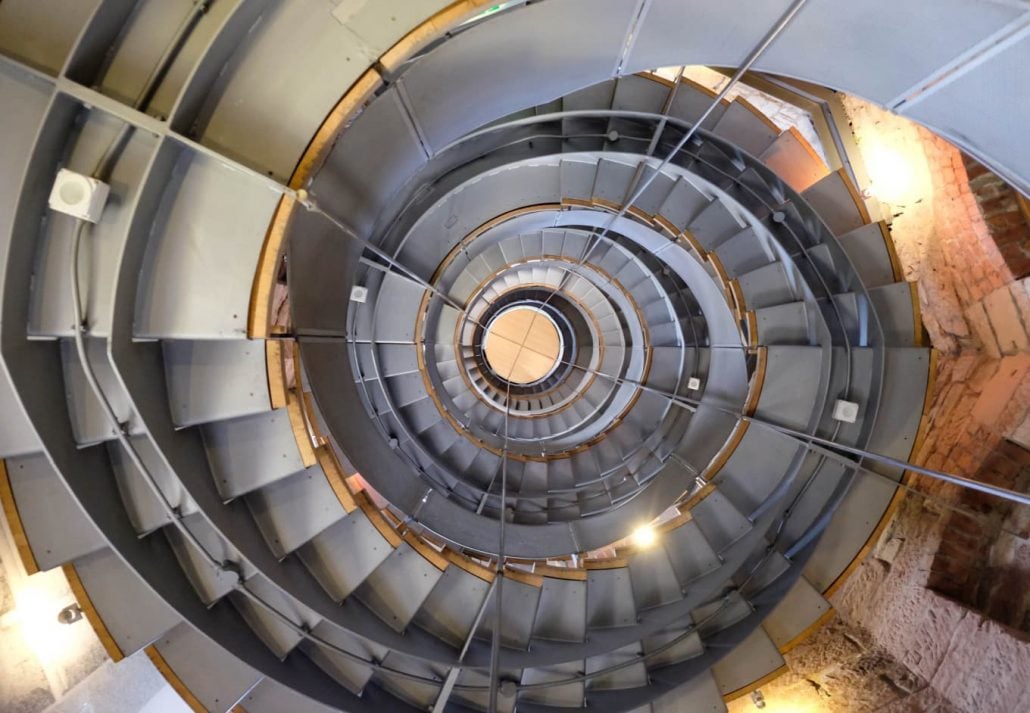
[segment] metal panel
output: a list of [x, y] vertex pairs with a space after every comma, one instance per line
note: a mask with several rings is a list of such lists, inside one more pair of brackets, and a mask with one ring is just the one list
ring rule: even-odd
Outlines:
[[249, 713], [282, 713], [286, 711], [293, 713], [334, 713], [337, 709], [320, 704], [270, 679], [266, 678], [253, 688], [240, 702], [241, 708]]
[[712, 673], [722, 694], [729, 693], [749, 684], [783, 665], [784, 661], [778, 650], [763, 629], [759, 627], [729, 653], [712, 667]]
[[792, 127], [782, 133], [760, 156], [760, 160], [777, 174], [794, 190], [799, 192], [803, 191], [826, 175], [829, 169], [821, 158], [798, 130]]
[[179, 427], [232, 418], [267, 411], [270, 405], [264, 343], [257, 341], [183, 341], [165, 340], [162, 345], [166, 377], [173, 422]]
[[782, 647], [803, 633], [826, 613], [832, 609], [831, 605], [805, 578], [801, 576], [781, 602], [764, 621], [763, 626], [773, 642], [778, 647]]
[[724, 713], [727, 709], [719, 689], [711, 673], [705, 671], [694, 677], [685, 684], [672, 692], [655, 700], [652, 704], [652, 713]]
[[644, 610], [680, 599], [682, 595], [680, 584], [667, 552], [660, 546], [632, 555], [629, 560], [629, 569], [633, 586], [633, 596], [638, 610]]
[[355, 592], [355, 596], [381, 617], [396, 631], [403, 632], [442, 575], [441, 571], [419, 553], [403, 542], [363, 583]]
[[[636, 6], [621, 0], [570, 0], [566, 2], [537, 4], [520, 9], [503, 18], [504, 22], [487, 22], [458, 35], [425, 57], [406, 72], [400, 82], [408, 95], [413, 112], [431, 149], [438, 150], [461, 135], [491, 120], [529, 106], [537, 105], [612, 76]], [[581, 31], [584, 18], [590, 18], [590, 32]]]
[[264, 602], [271, 605], [279, 614], [274, 614], [265, 607], [239, 592], [230, 595], [230, 599], [250, 626], [279, 658], [285, 658], [304, 637], [281, 620], [280, 615], [287, 618], [296, 626], [302, 629], [311, 630], [322, 620], [309, 609], [296, 601], [283, 595], [281, 591], [262, 576], [254, 576], [247, 580], [247, 589], [255, 594]]
[[629, 626], [637, 623], [637, 612], [629, 570], [625, 566], [611, 569], [592, 570], [588, 571], [587, 619], [588, 629], [598, 628]]
[[713, 133], [755, 157], [761, 156], [779, 136], [780, 132], [754, 110], [737, 99], [730, 103], [712, 129]]
[[869, 0], [843, 6], [833, 0], [812, 0], [798, 15], [792, 24], [757, 63], [759, 70], [813, 79], [821, 84], [845, 90], [883, 104], [907, 90], [922, 83], [932, 74], [1016, 17], [1020, 10], [1000, 3], [983, 3], [966, 0], [945, 0], [934, 3], [934, 32], [926, 32], [926, 10], [915, 4], [893, 2], [889, 0]]
[[809, 336], [808, 313], [806, 305], [803, 301], [755, 310], [758, 329], [758, 339], [760, 344], [770, 345], [809, 344]]
[[360, 40], [369, 59], [376, 60], [407, 33], [437, 12], [452, 4], [451, 0], [394, 0], [386, 2], [340, 2], [332, 13], [334, 20], [347, 26]]
[[314, 180], [311, 189], [314, 196], [327, 196], [326, 209], [339, 216], [361, 233], [367, 233], [383, 208], [408, 177], [426, 162], [426, 154], [409, 120], [397, 89], [390, 89], [369, 106], [340, 137], [326, 159], [325, 165]]
[[[541, 591], [540, 587], [515, 580], [507, 577], [503, 584], [503, 589], [501, 598], [504, 615], [502, 620], [501, 643], [504, 647], [528, 650], [532, 630]], [[489, 641], [492, 637], [496, 615], [496, 586], [495, 593], [489, 600], [477, 633], [478, 637]]]
[[316, 465], [282, 480], [273, 483], [247, 496], [247, 503], [274, 554], [281, 559], [325, 529], [345, 516], [345, 512], [333, 492], [320, 466]]
[[[170, 518], [142, 474], [125, 451], [120, 441], [111, 441], [108, 445], [108, 451], [120, 494], [127, 513], [137, 532], [141, 534], [150, 532], [171, 522]], [[158, 453], [149, 439], [135, 436], [132, 440], [135, 449], [171, 506], [184, 515], [196, 512], [196, 506], [182, 488], [181, 484]]]
[[[903, 115], [924, 123], [994, 166], [1026, 194], [1030, 194], [1030, 143], [1025, 140], [1026, 117], [1030, 115], [1030, 96], [1026, 68], [1030, 51], [1030, 41], [1024, 34], [1023, 40], [1006, 47], [1000, 46], [997, 53], [987, 54], [983, 62], [964, 72], [957, 72], [946, 82], [942, 82], [917, 101], [902, 106], [898, 109]], [[992, 19], [1007, 9], [994, 4], [988, 17]], [[980, 3], [966, 3], [969, 7], [966, 13], [978, 15]], [[973, 27], [980, 27], [978, 19]]]
[[841, 246], [847, 254], [867, 289], [893, 283], [895, 279], [894, 268], [886, 241], [892, 239], [886, 234], [885, 226], [879, 223], [872, 223], [840, 236], [839, 241]]
[[[207, 606], [212, 606], [233, 590], [237, 580], [236, 574], [215, 565], [204, 556], [200, 549], [175, 528], [167, 528], [164, 532], [182, 568], [201, 601]], [[197, 516], [190, 519], [186, 526], [192, 531], [203, 531], [201, 541], [205, 543], [215, 540], [221, 546], [213, 548], [213, 552], [232, 550]], [[224, 561], [236, 561], [229, 557]]]
[[922, 324], [916, 325], [916, 303], [911, 284], [907, 282], [900, 282], [869, 290], [869, 298], [873, 308], [876, 312], [884, 333], [885, 344], [890, 347], [914, 347], [918, 329], [921, 338]]
[[78, 35], [101, 0], [50, 0], [44, 3], [37, 0], [6, 0], [0, 8], [0, 51], [56, 76], [59, 72]]
[[722, 201], [717, 200], [712, 202], [705, 208], [690, 222], [688, 229], [706, 250], [712, 250], [746, 228], [747, 224], [733, 213]]
[[686, 634], [693, 622], [686, 621], [675, 627], [646, 638], [642, 642], [643, 649], [646, 653], [651, 654], [661, 648], [669, 646], [659, 653], [655, 653], [647, 659], [649, 668], [654, 669], [699, 656], [704, 652], [704, 647], [699, 634], [695, 631]]
[[543, 583], [533, 629], [533, 637], [554, 640], [580, 642], [584, 640], [586, 620], [587, 583], [583, 581], [560, 579], [545, 577]]
[[205, 447], [219, 494], [227, 499], [239, 496], [303, 470], [304, 466], [285, 408], [260, 414], [205, 425], [202, 429]]
[[615, 665], [623, 664], [635, 660], [636, 662], [610, 672], [598, 675], [588, 680], [587, 685], [588, 690], [609, 690], [640, 687], [649, 685], [649, 679], [644, 661], [638, 658], [642, 652], [640, 643], [635, 643], [601, 655], [588, 658], [585, 662], [585, 669], [588, 674]]
[[[79, 257], [83, 304], [92, 336], [106, 336], [110, 334], [112, 304], [117, 267], [143, 175], [157, 144], [155, 137], [145, 132], [133, 132], [112, 168], [108, 182], [112, 190], [99, 223], [86, 227]], [[37, 252], [36, 277], [32, 287], [32, 302], [29, 315], [29, 332], [37, 336], [72, 336], [79, 320], [74, 316], [70, 282], [71, 244], [75, 223], [67, 216], [51, 211]], [[106, 149], [124, 126], [123, 122], [97, 111], [89, 111], [64, 166], [87, 175], [92, 174]]]
[[799, 449], [798, 444], [766, 429], [755, 426], [749, 428], [727, 462], [719, 472], [715, 480], [720, 490], [743, 512], [753, 512], [772, 492], [781, 479], [787, 476], [792, 462]]
[[748, 309], [758, 309], [792, 301], [796, 298], [782, 263], [773, 263], [740, 276], [739, 281], [745, 304]]
[[355, 510], [316, 536], [297, 551], [299, 557], [331, 597], [340, 602], [360, 585], [369, 574], [394, 550], [361, 510]]
[[136, 573], [111, 548], [104, 549], [81, 558], [74, 563], [76, 572], [104, 625], [124, 655], [128, 656], [148, 645], [177, 624], [181, 620], [170, 607], [147, 587]]
[[296, 0], [272, 5], [241, 43], [226, 72], [212, 92], [201, 118], [201, 142], [282, 180], [288, 178], [311, 138], [339, 98], [367, 67], [367, 59], [350, 30], [332, 17], [332, 5], [321, 0]]
[[668, 533], [661, 541], [667, 553], [681, 585], [686, 586], [691, 582], [715, 570], [721, 563], [719, 558], [698, 527], [695, 522], [688, 522]]
[[187, 624], [181, 623], [154, 644], [164, 660], [193, 696], [212, 713], [229, 711], [263, 677], [254, 670], [220, 648]]
[[[371, 668], [330, 649], [316, 645], [312, 642], [306, 641], [301, 646], [302, 650], [324, 671], [355, 694], [360, 695], [373, 672]], [[312, 633], [336, 647], [366, 660], [381, 660], [388, 655], [389, 649], [374, 644], [326, 622], [322, 622], [313, 629]]]
[[704, 534], [706, 539], [716, 551], [721, 552], [750, 531], [752, 526], [749, 520], [725, 497], [717, 490], [712, 492], [695, 506], [691, 511], [695, 521]]
[[[524, 690], [520, 696], [520, 700], [552, 706], [579, 708], [584, 706], [585, 683], [582, 679], [571, 683], [545, 688]], [[521, 683], [525, 685], [550, 681], [556, 681], [567, 679], [572, 676], [581, 675], [584, 671], [583, 662], [573, 661], [552, 666], [536, 668], [528, 668], [523, 671]]]
[[823, 356], [821, 347], [809, 347], [771, 346], [767, 348], [767, 363], [764, 383], [756, 412], [756, 417], [796, 430], [803, 430], [807, 428], [817, 410], [821, 410], [822, 404], [817, 401], [820, 395], [820, 374]]
[[[117, 427], [111, 424], [109, 416], [87, 380], [74, 345], [70, 340], [61, 340], [61, 353], [69, 415], [77, 443], [82, 447], [117, 438]], [[113, 369], [108, 355], [106, 341], [99, 339], [88, 339], [85, 346], [88, 360], [102, 389], [120, 424], [126, 424], [131, 433], [137, 434], [142, 431], [142, 425]]]
[[449, 566], [423, 604], [413, 622], [456, 648], [461, 648], [469, 636], [478, 613], [489, 591], [490, 585], [484, 580], [457, 566]]
[[29, 546], [40, 570], [46, 570], [64, 564], [103, 547], [104, 541], [95, 527], [86, 516], [56, 471], [43, 454], [8, 459], [6, 467], [21, 523], [25, 530]]
[[155, 222], [141, 276], [134, 331], [136, 337], [202, 339], [245, 338], [253, 277], [269, 222], [280, 194], [250, 176], [202, 155], [183, 152], [166, 191], [159, 219]]
[[828, 175], [808, 188], [801, 194], [835, 235], [841, 235], [859, 228], [868, 222], [864, 212], [864, 205], [860, 204], [860, 197], [852, 192], [853, 188], [842, 169]]

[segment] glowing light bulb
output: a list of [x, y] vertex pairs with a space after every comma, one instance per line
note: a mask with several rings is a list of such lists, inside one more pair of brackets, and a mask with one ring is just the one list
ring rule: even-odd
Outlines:
[[631, 536], [633, 544], [637, 547], [643, 549], [651, 547], [657, 541], [657, 534], [651, 525], [645, 525], [635, 530]]

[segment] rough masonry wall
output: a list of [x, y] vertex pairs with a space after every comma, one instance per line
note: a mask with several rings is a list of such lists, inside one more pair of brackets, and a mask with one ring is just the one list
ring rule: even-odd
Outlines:
[[[790, 672], [763, 687], [767, 713], [882, 711], [893, 713], [1006, 713], [1030, 708], [1030, 510], [927, 478], [912, 477], [911, 488], [865, 562], [831, 598], [837, 612], [828, 624], [785, 656]], [[1030, 240], [1030, 225], [1019, 197], [985, 169], [931, 132], [859, 99], [842, 98], [877, 201], [881, 202], [907, 279], [918, 281], [923, 320], [939, 357], [936, 384], [926, 424], [926, 435], [913, 459], [920, 464], [1025, 492], [1030, 488]], [[756, 711], [749, 697], [732, 702], [731, 713]]]

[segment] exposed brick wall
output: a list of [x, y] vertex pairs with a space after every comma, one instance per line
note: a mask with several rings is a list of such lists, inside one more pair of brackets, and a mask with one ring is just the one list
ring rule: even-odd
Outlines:
[[963, 163], [968, 176], [970, 189], [989, 229], [990, 234], [1012, 275], [1017, 279], [1030, 275], [1030, 220], [1027, 215], [1025, 203], [1021, 205], [1021, 196], [1017, 191], [973, 158], [963, 155]]
[[[1004, 624], [1030, 632], [1030, 586], [1030, 522], [1022, 522], [1014, 506], [982, 493], [965, 490], [958, 501], [958, 507], [969, 512], [952, 512], [945, 521], [939, 547], [932, 563], [927, 583], [930, 587]], [[975, 474], [975, 480], [1025, 492], [1030, 484], [1030, 450], [1003, 439], [989, 454]]]

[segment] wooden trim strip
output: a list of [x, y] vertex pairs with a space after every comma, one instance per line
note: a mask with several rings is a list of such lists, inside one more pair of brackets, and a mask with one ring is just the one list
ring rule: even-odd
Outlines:
[[430, 43], [457, 25], [469, 19], [484, 7], [496, 0], [460, 0], [437, 13], [412, 30], [380, 57], [380, 64], [388, 74], [396, 72], [404, 62]]
[[296, 190], [304, 187], [316, 171], [321, 167], [341, 129], [350, 120], [368, 103], [383, 84], [382, 78], [376, 70], [370, 68], [355, 81], [333, 108], [318, 129], [302, 155], [289, 181], [289, 187]]
[[734, 101], [742, 105], [768, 128], [777, 135], [783, 133], [783, 130], [777, 125], [767, 116], [754, 105], [741, 96], [737, 96]]
[[337, 499], [346, 512], [350, 513], [358, 509], [358, 505], [346, 481], [346, 477], [331, 447], [327, 446], [322, 446], [315, 450], [316, 457]]
[[676, 505], [683, 513], [687, 513], [700, 502], [711, 494], [716, 488], [715, 484], [707, 481], [698, 491], [684, 501]]
[[283, 195], [277, 205], [263, 243], [255, 271], [250, 300], [248, 318], [247, 337], [253, 339], [267, 339], [270, 335], [271, 307], [278, 278], [279, 266], [288, 225], [297, 201], [291, 195]]
[[749, 426], [749, 422], [741, 420], [737, 422], [729, 438], [713, 459], [705, 469], [701, 477], [707, 482], [713, 480], [728, 461], [735, 451], [745, 434]]
[[753, 311], [747, 311], [744, 316], [746, 323], [748, 346], [753, 347], [758, 347], [759, 345], [758, 325], [756, 312], [752, 310]]
[[[837, 592], [863, 563], [878, 541], [906, 495], [906, 491], [899, 487], [895, 492], [876, 525], [864, 544], [846, 568], [821, 594], [828, 599]], [[937, 350], [930, 350], [926, 391], [923, 404], [922, 415], [909, 457], [910, 460], [919, 453], [928, 434], [931, 408], [936, 387], [939, 354]], [[911, 479], [911, 471], [905, 471], [898, 485], [907, 485]]]
[[265, 341], [266, 366], [270, 405], [273, 410], [286, 407], [288, 399], [282, 345], [280, 340], [269, 339]]
[[290, 390], [287, 394], [287, 412], [293, 434], [304, 466], [311, 467], [317, 463], [314, 446], [311, 440], [301, 402], [295, 393]]
[[755, 371], [743, 412], [746, 416], [752, 416], [757, 409], [764, 386], [767, 371], [768, 361], [768, 351], [766, 346], [758, 347]]
[[884, 221], [880, 221], [878, 224], [892, 268], [892, 272], [895, 282], [904, 280], [904, 273], [903, 266], [897, 253], [895, 244], [891, 236], [889, 227]]
[[798, 646], [824, 626], [837, 612], [832, 606], [800, 633], [779, 647], [780, 654], [786, 654]]
[[679, 238], [683, 231], [682, 231], [670, 220], [661, 214], [657, 214], [653, 216], [654, 223], [666, 232], [673, 239]]
[[452, 550], [448, 548], [444, 550], [443, 555], [450, 563], [467, 572], [489, 583], [495, 579], [495, 572], [488, 568], [473, 561], [468, 557]]
[[852, 181], [843, 167], [836, 171], [839, 175], [850, 195], [857, 209], [864, 224], [872, 223], [872, 219], [867, 206], [861, 194], [856, 185]]
[[789, 672], [789, 667], [784, 663], [780, 667], [740, 688], [723, 695], [724, 702], [729, 702], [749, 694], [755, 690], [760, 688], [784, 674]]
[[708, 259], [708, 253], [690, 230], [686, 229], [681, 232], [679, 238], [680, 240], [687, 243], [693, 250], [701, 261]]
[[410, 531], [404, 534], [402, 538], [409, 546], [438, 569], [442, 571], [446, 570], [451, 562], [443, 554], [427, 544], [419, 535]]
[[623, 568], [627, 566], [628, 562], [625, 558], [619, 557], [597, 560], [583, 560], [583, 568], [586, 570], [602, 570]]
[[371, 500], [367, 493], [363, 491], [355, 495], [355, 499], [359, 507], [365, 514], [373, 525], [393, 548], [397, 548], [403, 540], [393, 527], [387, 521], [380, 511]]
[[924, 328], [922, 319], [921, 306], [918, 289], [918, 283], [914, 281], [908, 283], [911, 294], [912, 308], [913, 312], [914, 346], [919, 347], [924, 346]]
[[196, 697], [174, 671], [155, 646], [151, 645], [145, 648], [146, 654], [171, 687], [195, 713], [208, 713], [207, 709]]
[[542, 587], [544, 578], [540, 575], [522, 570], [505, 567], [504, 572], [504, 578], [509, 579], [526, 584], [538, 588]]
[[587, 578], [586, 570], [579, 568], [567, 568], [548, 565], [537, 565], [534, 572], [546, 578], [576, 581], [585, 581]]
[[111, 660], [117, 662], [124, 658], [124, 653], [107, 628], [84, 586], [73, 564], [65, 564], [62, 568], [67, 579], [71, 590], [83, 613], [93, 629]]
[[746, 311], [746, 303], [743, 291], [738, 279], [734, 278], [729, 280], [727, 284], [734, 303], [735, 316], [738, 322]]
[[28, 537], [19, 514], [6, 466], [6, 460], [0, 458], [0, 504], [10, 528], [18, 555], [27, 574], [31, 575], [40, 571], [37, 561], [32, 552]]

